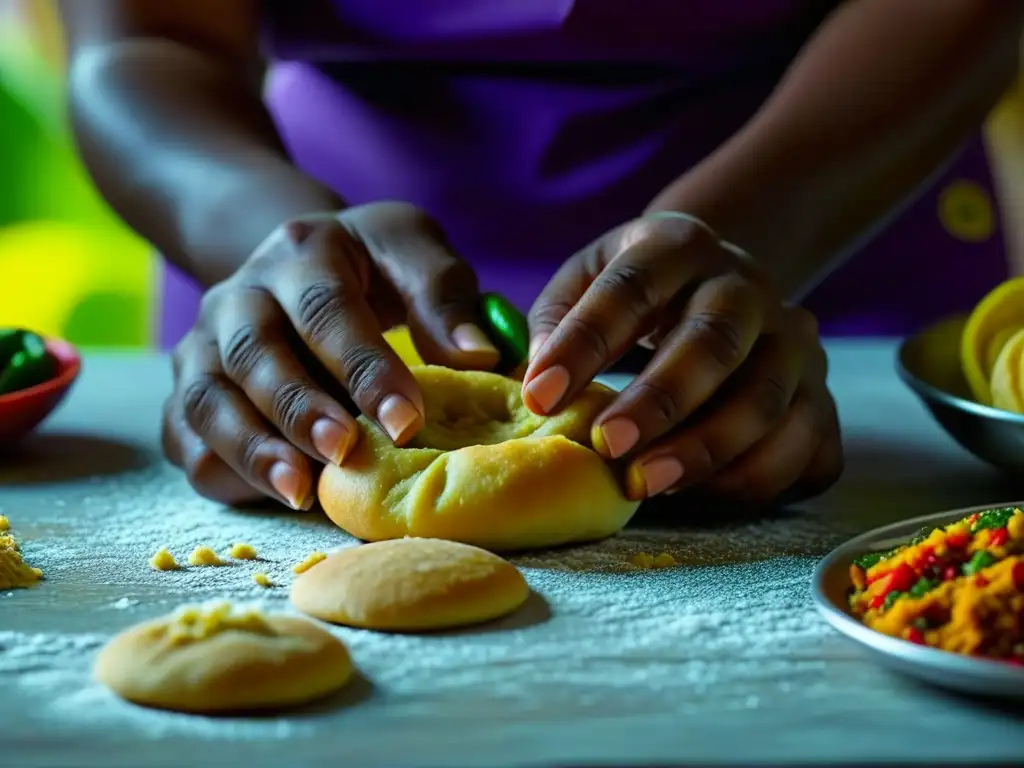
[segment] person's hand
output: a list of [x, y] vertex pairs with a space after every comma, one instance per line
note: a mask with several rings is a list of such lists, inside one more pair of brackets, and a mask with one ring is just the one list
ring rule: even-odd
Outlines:
[[639, 218], [605, 235], [565, 263], [535, 302], [530, 314], [531, 357], [524, 380], [523, 399], [534, 413], [553, 413], [567, 403], [597, 375], [640, 341], [656, 350], [651, 362], [595, 421], [591, 436], [595, 447], [605, 458], [627, 460], [626, 492], [633, 500], [694, 487], [724, 501], [753, 504], [807, 497], [823, 491], [837, 479], [844, 463], [836, 409], [826, 385], [826, 358], [819, 341], [816, 320], [804, 309], [785, 305], [749, 257], [715, 237], [709, 229], [682, 216], [663, 215]]
[[478, 285], [472, 269], [452, 252], [438, 226], [422, 212], [406, 204], [380, 203], [288, 222], [276, 229], [231, 278], [205, 292], [197, 322], [173, 353], [174, 389], [163, 410], [163, 447], [169, 460], [185, 470], [192, 485], [203, 496], [232, 505], [271, 496], [296, 509], [308, 509], [314, 500], [316, 472], [324, 462], [342, 463], [358, 439], [358, 426], [351, 412], [357, 410], [377, 421], [398, 445], [408, 441], [424, 423], [423, 399], [414, 378], [381, 334], [384, 329], [407, 322], [418, 350], [426, 361], [461, 368], [490, 368], [498, 362], [498, 353], [478, 325]]

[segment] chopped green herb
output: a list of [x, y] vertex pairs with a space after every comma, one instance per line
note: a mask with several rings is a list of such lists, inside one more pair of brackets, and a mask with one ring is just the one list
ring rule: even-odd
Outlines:
[[996, 563], [998, 559], [988, 551], [980, 550], [974, 554], [970, 561], [964, 564], [962, 571], [965, 575], [972, 575], [987, 567]]
[[939, 582], [926, 577], [922, 577], [914, 584], [909, 593], [912, 597], [917, 598], [922, 597], [937, 586]]
[[974, 532], [985, 529], [996, 529], [1005, 527], [1011, 518], [1016, 514], [1020, 514], [1020, 511], [1014, 507], [1008, 507], [989, 510], [981, 513], [979, 517], [971, 526], [971, 531]]
[[916, 628], [922, 631], [927, 630], [931, 628], [930, 623], [927, 618], [923, 616], [920, 616], [913, 620], [912, 625]]
[[884, 609], [887, 610], [892, 607], [895, 602], [906, 594], [906, 593], [897, 590], [893, 590], [887, 594], [884, 604]]

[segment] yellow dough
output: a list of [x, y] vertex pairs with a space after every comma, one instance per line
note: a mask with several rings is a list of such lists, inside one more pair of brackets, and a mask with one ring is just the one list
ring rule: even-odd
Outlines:
[[266, 588], [270, 588], [275, 586], [266, 573], [258, 572], [252, 575], [253, 581], [259, 586]]
[[[43, 574], [41, 570], [25, 563], [16, 540], [10, 533], [0, 532], [0, 589], [4, 590], [30, 587], [42, 579]], [[2, 518], [6, 524], [1, 531], [10, 531], [10, 525], [6, 518]]]
[[194, 566], [222, 566], [226, 564], [210, 547], [204, 546], [197, 546], [191, 554], [189, 558], [189, 563]]
[[10, 528], [10, 524], [8, 519], [5, 515], [0, 515], [0, 533], [7, 532]]
[[172, 554], [165, 548], [160, 548], [153, 556], [150, 561], [150, 565], [153, 569], [161, 571], [179, 570], [179, 566]]
[[314, 551], [304, 560], [293, 567], [293, 572], [297, 574], [302, 574], [309, 570], [327, 558], [325, 553], [318, 551]]
[[445, 540], [408, 538], [374, 543], [350, 548], [334, 554], [294, 582], [291, 593], [291, 604], [305, 613], [329, 622], [382, 631], [428, 631], [482, 623], [510, 613], [522, 605], [529, 595], [529, 587], [520, 572], [510, 563], [496, 555], [476, 547]]
[[93, 667], [96, 679], [126, 700], [150, 707], [197, 713], [273, 709], [310, 702], [338, 690], [351, 678], [353, 667], [346, 647], [326, 630], [306, 620], [284, 616], [266, 616], [254, 611], [241, 611], [224, 602], [213, 607], [187, 606], [175, 613], [129, 629], [113, 638], [100, 652]]
[[256, 560], [258, 557], [257, 553], [254, 547], [246, 543], [237, 543], [232, 546], [229, 554], [232, 558], [242, 560]]
[[620, 531], [640, 504], [626, 499], [609, 465], [588, 446], [591, 422], [614, 398], [614, 392], [594, 383], [563, 412], [549, 418], [533, 414], [522, 404], [519, 381], [491, 373], [455, 371], [432, 365], [411, 368], [422, 388], [427, 422], [408, 447], [398, 448], [376, 424], [360, 416], [364, 435], [341, 467], [329, 463], [320, 476], [319, 499], [328, 517], [350, 534], [370, 542], [407, 536], [450, 539], [498, 551], [538, 548], [601, 539]]

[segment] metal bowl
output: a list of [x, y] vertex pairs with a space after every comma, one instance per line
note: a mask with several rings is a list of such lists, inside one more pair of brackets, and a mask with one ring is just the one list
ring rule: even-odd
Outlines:
[[847, 594], [851, 585], [849, 568], [854, 559], [865, 554], [889, 549], [905, 542], [923, 527], [938, 527], [961, 519], [973, 513], [990, 509], [992, 505], [948, 511], [899, 522], [876, 529], [853, 539], [836, 549], [820, 562], [813, 577], [812, 594], [816, 607], [829, 624], [855, 642], [888, 668], [947, 689], [980, 696], [1024, 700], [1024, 669], [998, 661], [982, 659], [917, 645], [873, 630], [852, 616], [848, 610]]
[[945, 431], [972, 454], [994, 466], [1010, 472], [1024, 472], [1024, 416], [980, 404], [972, 400], [960, 363], [960, 339], [968, 316], [962, 315], [943, 320], [906, 339], [898, 350], [896, 366], [901, 379], [914, 391]]

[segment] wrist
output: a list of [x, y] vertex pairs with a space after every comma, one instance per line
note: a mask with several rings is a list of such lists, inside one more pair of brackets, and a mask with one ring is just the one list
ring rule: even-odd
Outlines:
[[194, 203], [182, 205], [177, 214], [178, 238], [185, 252], [185, 261], [191, 274], [206, 288], [229, 277], [246, 261], [254, 250], [279, 226], [289, 220], [309, 214], [341, 210], [344, 206], [342, 199], [328, 188], [275, 157], [269, 162], [264, 158], [258, 163], [259, 171], [242, 168], [219, 170], [215, 188], [194, 199]]

